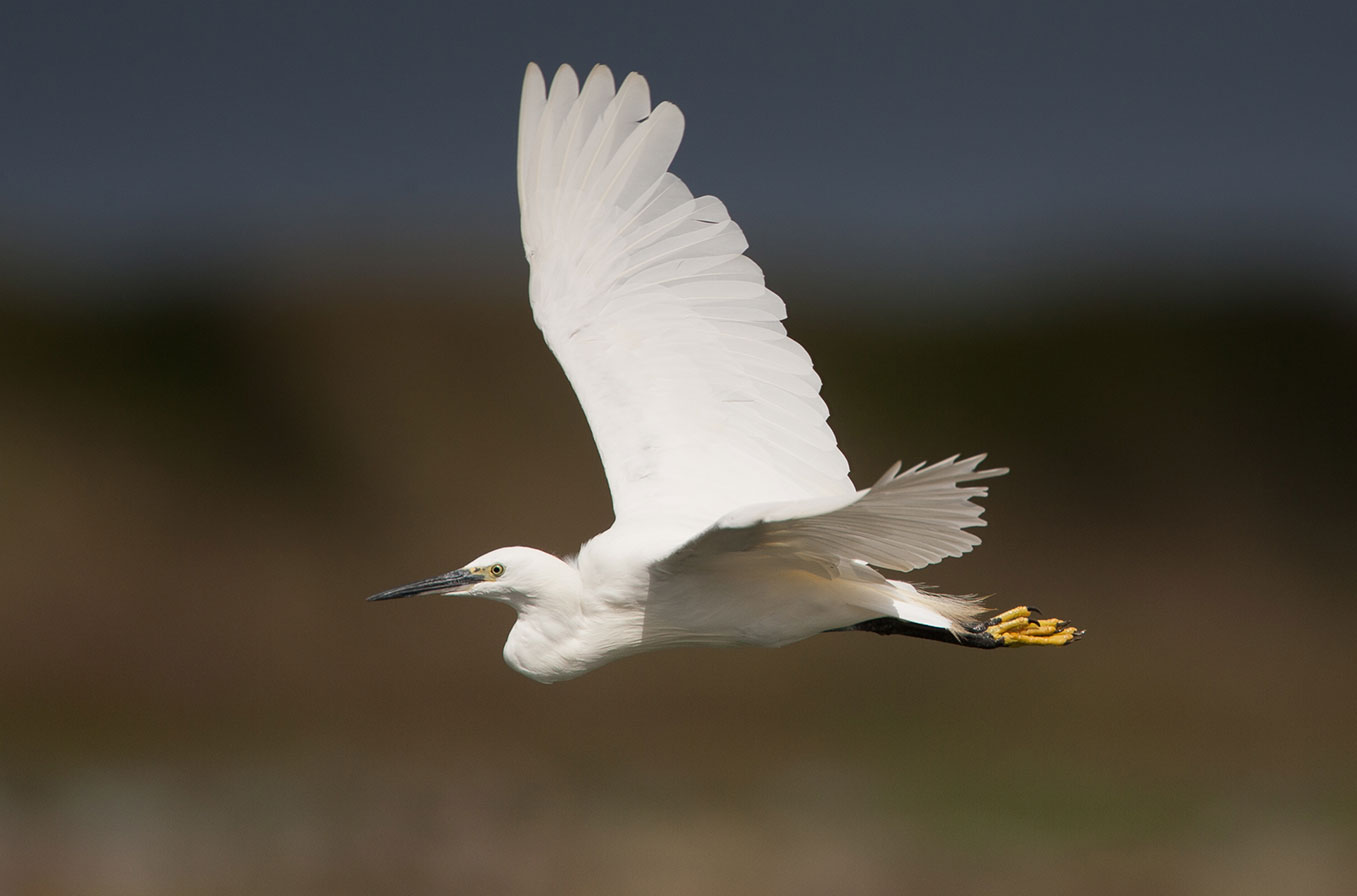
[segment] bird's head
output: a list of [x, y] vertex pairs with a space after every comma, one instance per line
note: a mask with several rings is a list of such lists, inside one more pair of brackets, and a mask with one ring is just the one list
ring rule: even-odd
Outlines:
[[572, 566], [551, 554], [529, 547], [505, 547], [488, 552], [459, 569], [372, 595], [366, 600], [373, 601], [425, 595], [463, 595], [500, 601], [518, 607], [542, 594], [553, 594], [579, 579]]

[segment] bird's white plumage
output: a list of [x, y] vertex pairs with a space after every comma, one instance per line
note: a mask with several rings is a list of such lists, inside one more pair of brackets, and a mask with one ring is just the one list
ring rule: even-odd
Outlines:
[[742, 507], [727, 514], [679, 553], [756, 552], [816, 559], [830, 568], [846, 558], [889, 570], [908, 571], [966, 553], [981, 541], [966, 528], [986, 525], [981, 517], [983, 509], [970, 499], [984, 496], [988, 489], [978, 486], [961, 487], [961, 482], [1006, 474], [1006, 468], [976, 470], [983, 454], [963, 460], [953, 458], [927, 466], [922, 463], [900, 474], [898, 464], [874, 485], [847, 499], [815, 499]]
[[610, 487], [618, 522], [663, 518], [696, 532], [736, 507], [814, 497], [853, 495], [847, 463], [836, 445], [809, 356], [783, 329], [784, 305], [765, 285], [761, 269], [743, 254], [748, 243], [719, 199], [696, 197], [668, 170], [683, 133], [683, 116], [671, 103], [651, 107], [646, 80], [632, 73], [616, 91], [610, 70], [596, 66], [581, 89], [571, 68], [560, 68], [548, 94], [538, 67], [530, 65], [525, 79], [520, 124], [518, 180], [525, 250], [531, 265], [530, 296], [535, 319], [570, 380], [591, 425]]
[[[503, 653], [510, 666], [539, 681], [560, 681], [635, 652], [680, 645], [782, 645], [828, 630], [887, 622], [883, 631], [918, 632], [910, 625], [977, 646], [997, 646], [998, 639], [974, 644], [976, 605], [968, 599], [928, 594], [890, 576], [968, 552], [980, 539], [967, 530], [984, 524], [976, 499], [988, 490], [966, 483], [1006, 472], [977, 468], [983, 456], [890, 470], [869, 488], [855, 491], [833, 434], [809, 356], [783, 329], [784, 307], [745, 252], [744, 236], [715, 197], [696, 197], [668, 170], [683, 133], [683, 117], [672, 104], [651, 105], [646, 81], [633, 73], [617, 88], [607, 67], [595, 67], [582, 87], [570, 67], [559, 69], [548, 92], [540, 70], [531, 64], [525, 77], [520, 118], [518, 182], [533, 315], [575, 389], [593, 432], [613, 498], [616, 521], [568, 561], [525, 547], [498, 548], [456, 571], [375, 595], [374, 600], [426, 593], [463, 593], [507, 602], [518, 614]], [[1072, 627], [1054, 638], [1062, 644], [1076, 636]]]

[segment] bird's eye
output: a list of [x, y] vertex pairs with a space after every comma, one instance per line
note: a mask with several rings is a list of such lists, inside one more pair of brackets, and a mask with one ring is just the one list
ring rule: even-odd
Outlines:
[[498, 563], [491, 566], [489, 570], [492, 576], [499, 577], [503, 575], [505, 571], [504, 565]]

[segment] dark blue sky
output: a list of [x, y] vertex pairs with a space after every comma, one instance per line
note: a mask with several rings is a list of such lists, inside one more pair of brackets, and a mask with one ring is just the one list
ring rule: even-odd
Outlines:
[[748, 4], [683, 0], [651, 6], [635, 3], [7, 3], [0, 20], [0, 245], [78, 260], [152, 260], [205, 246], [222, 255], [349, 242], [445, 244], [450, 266], [515, 256], [514, 133], [522, 69], [528, 60], [586, 68], [597, 61], [648, 75], [655, 98], [678, 102], [689, 126], [675, 169], [697, 192], [720, 195], [750, 235], [754, 256], [768, 267], [794, 259], [830, 269], [972, 271], [1130, 251], [1172, 259], [1277, 260], [1357, 274], [1357, 5], [1350, 3], [1040, 3]]

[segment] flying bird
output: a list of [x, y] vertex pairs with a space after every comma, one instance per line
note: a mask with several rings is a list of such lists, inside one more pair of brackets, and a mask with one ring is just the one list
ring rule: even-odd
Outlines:
[[518, 190], [533, 317], [576, 392], [596, 441], [613, 501], [615, 523], [565, 559], [527, 546], [496, 549], [453, 571], [370, 596], [369, 601], [425, 595], [463, 595], [505, 602], [518, 614], [502, 652], [510, 667], [541, 683], [569, 679], [627, 655], [674, 646], [781, 646], [824, 632], [860, 631], [921, 637], [969, 647], [1069, 644], [1083, 632], [1022, 606], [991, 617], [974, 598], [928, 593], [898, 576], [970, 550], [980, 542], [982, 482], [1007, 470], [980, 467], [985, 455], [889, 469], [868, 488], [856, 489], [832, 431], [811, 359], [785, 332], [783, 300], [766, 288], [761, 268], [744, 254], [748, 243], [717, 197], [695, 196], [669, 169], [684, 131], [684, 116], [671, 102], [652, 106], [647, 81], [633, 72], [617, 87], [608, 67], [596, 66], [582, 85], [569, 65], [559, 68], [548, 91], [540, 68], [530, 63], [524, 80], [518, 135]]

